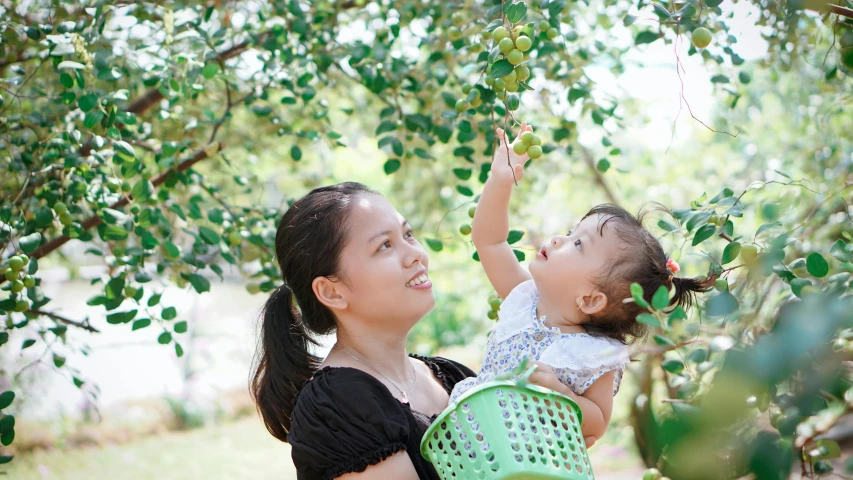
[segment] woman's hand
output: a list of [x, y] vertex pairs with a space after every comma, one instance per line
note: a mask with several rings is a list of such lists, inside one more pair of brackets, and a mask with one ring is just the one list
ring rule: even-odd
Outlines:
[[[501, 143], [496, 149], [491, 169], [491, 175], [503, 181], [507, 181], [520, 180], [524, 175], [523, 167], [529, 157], [526, 153], [519, 155], [514, 152], [512, 144], [507, 141], [506, 133], [502, 128], [496, 128], [496, 134]], [[523, 122], [520, 131], [514, 142], [519, 142], [521, 134], [528, 131], [533, 132], [532, 127]]]

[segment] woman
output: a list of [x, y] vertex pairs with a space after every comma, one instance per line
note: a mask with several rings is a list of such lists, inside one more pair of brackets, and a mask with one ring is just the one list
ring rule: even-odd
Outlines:
[[[475, 374], [465, 366], [439, 357], [420, 357], [406, 354], [406, 337], [411, 328], [434, 307], [435, 301], [428, 275], [428, 256], [407, 223], [385, 198], [356, 183], [345, 183], [316, 189], [294, 203], [281, 218], [276, 237], [276, 252], [284, 283], [265, 304], [257, 368], [250, 388], [268, 430], [277, 438], [290, 444], [299, 479], [364, 479], [369, 478], [438, 479], [435, 469], [419, 454], [419, 443], [431, 420], [447, 406], [450, 390], [461, 380]], [[337, 341], [324, 361], [308, 353], [314, 337], [335, 332]]]

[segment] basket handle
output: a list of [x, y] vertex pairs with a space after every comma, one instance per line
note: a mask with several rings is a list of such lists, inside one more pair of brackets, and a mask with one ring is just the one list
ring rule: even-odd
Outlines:
[[519, 387], [524, 387], [528, 382], [529, 377], [533, 374], [537, 367], [536, 365], [529, 366], [529, 360], [526, 356], [512, 371], [501, 374], [495, 377], [495, 380], [514, 380]]

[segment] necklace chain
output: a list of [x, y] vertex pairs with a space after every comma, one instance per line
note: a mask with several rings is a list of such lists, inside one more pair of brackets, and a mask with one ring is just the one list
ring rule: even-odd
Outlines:
[[398, 384], [369, 364], [360, 359], [351, 353], [350, 349], [343, 347], [336, 347], [348, 354], [353, 359], [366, 366], [390, 382], [400, 393], [405, 401], [408, 402], [408, 395], [413, 392], [417, 384], [418, 377], [414, 365], [412, 365], [414, 380], [412, 388], [407, 392], [402, 389]]

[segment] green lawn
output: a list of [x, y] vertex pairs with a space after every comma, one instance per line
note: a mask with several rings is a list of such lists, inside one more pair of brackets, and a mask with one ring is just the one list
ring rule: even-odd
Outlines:
[[[266, 479], [287, 480], [296, 479], [291, 461], [289, 447], [270, 436], [256, 417], [248, 417], [237, 422], [213, 426], [188, 432], [174, 432], [146, 438], [130, 443], [97, 448], [45, 451], [16, 457], [7, 470], [8, 478], [18, 480], [44, 480], [51, 479], [74, 480], [112, 479], [131, 480], [169, 480]], [[597, 480], [637, 480], [643, 475], [632, 453], [613, 445], [601, 445], [593, 448], [591, 454]], [[614, 428], [613, 436], [619, 436]]]

